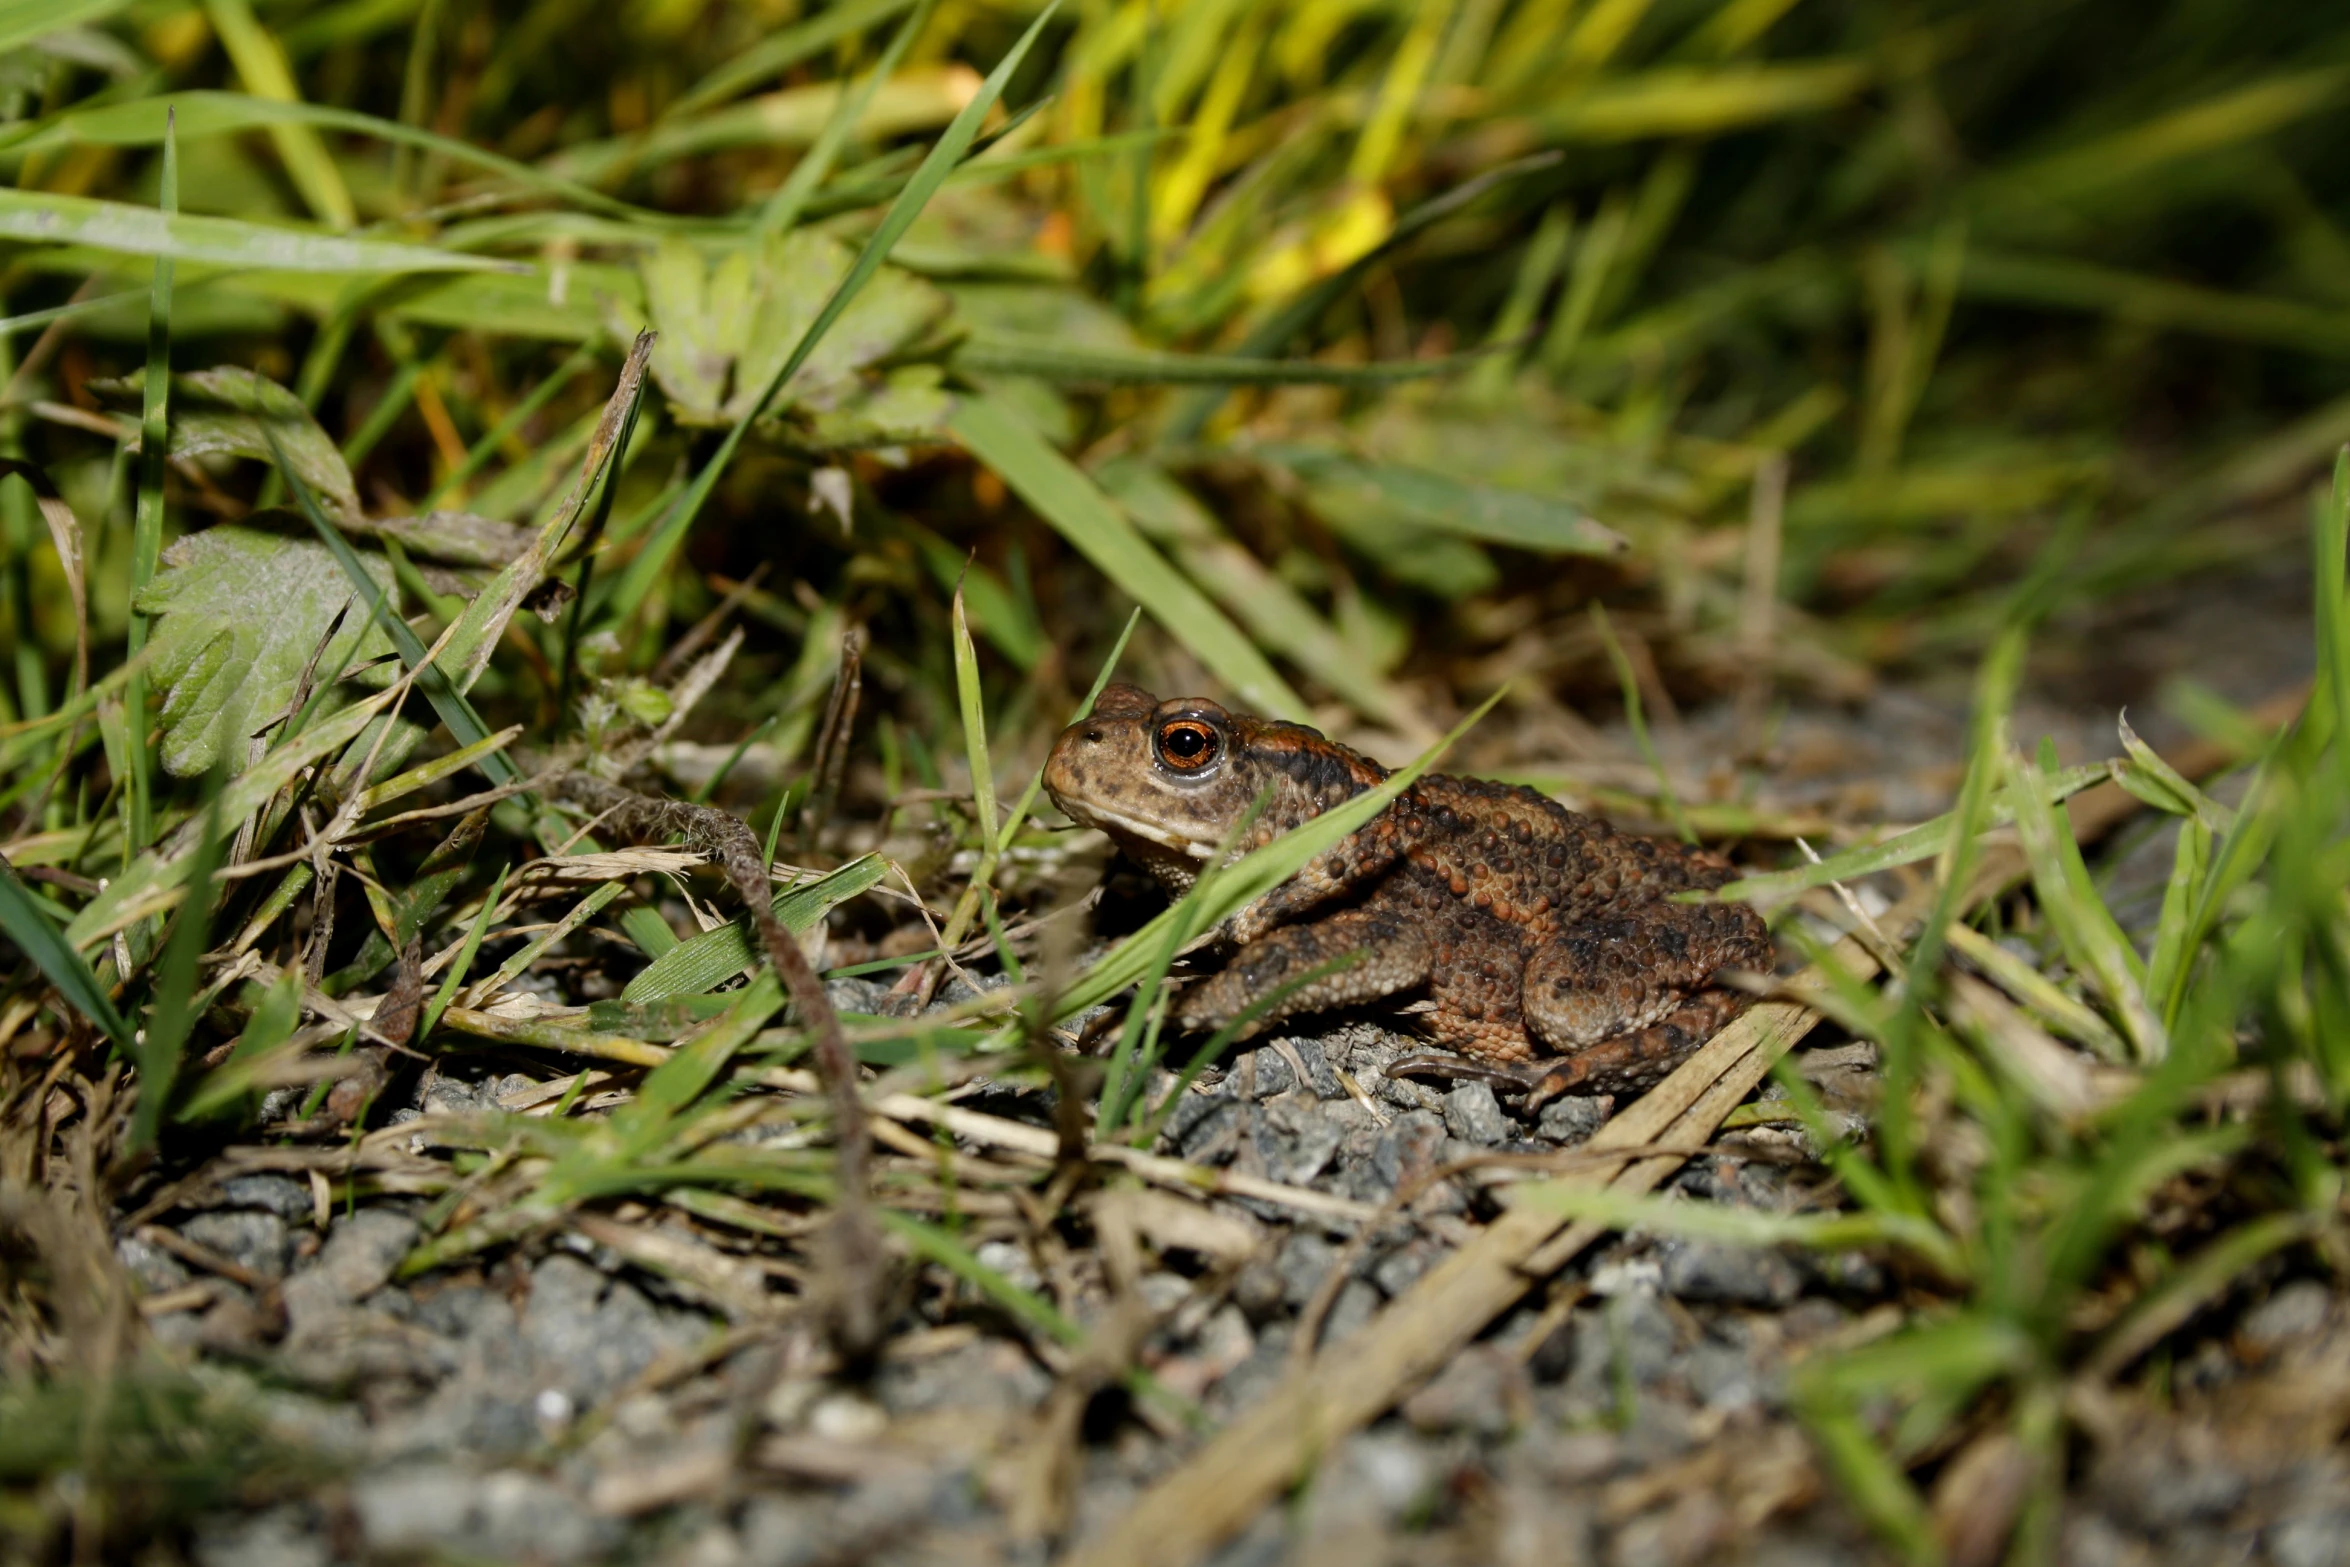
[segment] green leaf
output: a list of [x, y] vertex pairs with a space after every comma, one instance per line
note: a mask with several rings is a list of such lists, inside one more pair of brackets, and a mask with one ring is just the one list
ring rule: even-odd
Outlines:
[[756, 418], [812, 357], [832, 329], [887, 260], [890, 253], [969, 148], [981, 125], [1061, 1], [1050, 0], [944, 131], [887, 211], [856, 259], [761, 390], [736, 422], [652, 539], [632, 563], [616, 598], [623, 615], [633, 612], [674, 553]]
[[[233, 771], [242, 771], [246, 759], [243, 744], [230, 745], [233, 727], [266, 720], [288, 706], [302, 671], [338, 613], [352, 606], [317, 662], [323, 677], [393, 651], [389, 639], [353, 601], [353, 587], [336, 557], [322, 544], [244, 524], [223, 524], [177, 540], [163, 556], [165, 569], [133, 601], [139, 612], [154, 617], [152, 677], [161, 691], [162, 760], [171, 773], [182, 777], [199, 775], [224, 758]], [[393, 582], [391, 566], [379, 553], [362, 555], [369, 575], [386, 591]]]
[[0, 238], [36, 243], [84, 246], [110, 253], [163, 257], [235, 268], [324, 273], [406, 274], [460, 271], [520, 271], [514, 263], [421, 246], [332, 236], [217, 217], [164, 213], [154, 209], [51, 192], [0, 189]]
[[949, 426], [956, 437], [1118, 587], [1131, 596], [1171, 635], [1184, 644], [1251, 711], [1292, 719], [1306, 718], [1308, 708], [1255, 647], [1191, 581], [1174, 569], [1092, 479], [1054, 448], [1028, 424], [992, 398], [972, 398], [962, 402]]
[[[747, 418], [855, 261], [850, 247], [824, 233], [798, 230], [746, 244], [713, 249], [674, 237], [653, 248], [639, 265], [649, 323], [659, 334], [651, 369], [681, 421], [709, 425]], [[795, 372], [764, 404], [769, 418], [803, 407], [813, 414], [851, 411], [866, 395], [869, 366], [940, 330], [952, 306], [944, 293], [898, 268], [881, 267]], [[615, 300], [614, 323], [631, 334], [640, 325]]]
[[[622, 1000], [634, 1004], [646, 1004], [677, 996], [704, 993], [753, 966], [753, 937], [748, 916], [680, 943], [637, 975], [624, 990]], [[876, 855], [865, 855], [815, 880], [783, 891], [774, 899], [773, 914], [795, 937], [809, 930], [832, 908], [871, 889], [885, 877], [888, 868]]]
[[[1747, 877], [1725, 885], [1714, 895], [1726, 901], [1743, 901], [1768, 911], [1809, 889], [1842, 880], [1850, 880], [1941, 854], [1949, 844], [1955, 813], [1947, 813], [1872, 845], [1864, 845], [1787, 871]], [[2078, 764], [2052, 776], [2033, 770], [2032, 785], [2053, 805], [2109, 777], [2109, 763]], [[2014, 822], [2013, 796], [2004, 789], [1991, 800], [1982, 820], [1985, 827], [2005, 826]]]
[[[356, 518], [362, 510], [351, 471], [336, 445], [294, 393], [250, 369], [226, 366], [173, 376], [168, 453], [176, 459], [229, 455], [274, 463], [279, 452], [339, 518]], [[143, 384], [143, 374], [121, 383], [127, 388]], [[133, 440], [132, 450], [139, 450], [141, 438]]]

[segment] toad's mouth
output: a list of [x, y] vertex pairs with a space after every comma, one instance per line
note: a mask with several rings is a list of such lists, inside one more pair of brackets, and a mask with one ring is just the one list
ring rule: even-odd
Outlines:
[[1151, 821], [1129, 816], [1117, 810], [1082, 800], [1059, 800], [1055, 797], [1064, 812], [1082, 825], [1096, 828], [1116, 836], [1132, 837], [1204, 862], [1215, 854], [1216, 843], [1191, 838], [1179, 831]]

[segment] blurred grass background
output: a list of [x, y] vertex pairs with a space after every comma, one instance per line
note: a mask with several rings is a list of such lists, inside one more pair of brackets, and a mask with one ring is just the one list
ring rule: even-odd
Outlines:
[[[86, 415], [145, 352], [147, 249], [178, 250], [175, 362], [244, 364], [296, 388], [351, 459], [366, 508], [396, 516], [428, 500], [512, 521], [542, 506], [601, 392], [586, 368], [649, 319], [674, 347], [667, 412], [632, 454], [612, 569], [637, 660], [764, 562], [772, 700], [818, 701], [826, 671], [790, 667], [803, 625], [871, 620], [879, 648], [920, 660], [963, 554], [980, 551], [974, 615], [1003, 676], [1045, 668], [1055, 693], [1123, 618], [1074, 551], [1153, 603], [1164, 631], [1246, 700], [1424, 736], [1464, 687], [1516, 669], [1604, 700], [1614, 684], [1576, 609], [1606, 591], [1684, 692], [1731, 686], [1751, 478], [1786, 454], [1782, 675], [1834, 693], [1866, 670], [1979, 646], [2003, 592], [2068, 514], [2089, 520], [2070, 591], [2105, 595], [2254, 557], [2298, 533], [2298, 487], [2349, 429], [2340, 141], [2350, 28], [2327, 8], [1589, 2], [1083, 4], [1058, 15], [1006, 100], [1018, 123], [934, 203], [895, 257], [893, 311], [802, 416], [768, 420], [688, 529], [662, 497], [742, 396], [730, 335], [777, 331], [813, 252], [775, 252], [754, 277], [706, 275], [752, 235], [857, 236], [1030, 13], [951, 0], [924, 11], [883, 81], [870, 76], [911, 5], [450, 5], [443, 0], [174, 4], [11, 7], [0, 165], [13, 182], [1, 285], [13, 353], [0, 446], [44, 459], [88, 519], [99, 647], [125, 623], [131, 486]], [[1069, 500], [1037, 525], [945, 435], [952, 394], [979, 394], [1085, 466], [1140, 536]], [[57, 702], [73, 636], [28, 496], [11, 486], [5, 608], [16, 717]], [[181, 210], [265, 227], [257, 238], [102, 236], [112, 208], [74, 206], [81, 243], [39, 243], [62, 201], [153, 204], [164, 94], [181, 94]], [[810, 516], [820, 470], [839, 469], [874, 513], [845, 532]], [[300, 248], [330, 233], [438, 250], [351, 262]], [[188, 498], [219, 515], [252, 498], [251, 476], [219, 475]], [[905, 692], [928, 728], [946, 717], [936, 660]], [[1630, 541], [1623, 557], [1587, 563], [1586, 516]], [[1427, 380], [1389, 381], [1355, 368], [1434, 362]]]

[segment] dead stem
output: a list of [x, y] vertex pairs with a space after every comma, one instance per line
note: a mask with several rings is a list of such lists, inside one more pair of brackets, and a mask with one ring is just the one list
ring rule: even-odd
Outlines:
[[831, 1106], [835, 1130], [836, 1217], [821, 1237], [824, 1331], [845, 1367], [870, 1370], [886, 1330], [884, 1304], [886, 1256], [872, 1211], [870, 1140], [858, 1088], [856, 1062], [821, 981], [796, 940], [773, 914], [771, 881], [760, 843], [745, 822], [723, 810], [635, 793], [582, 772], [565, 773], [556, 786], [559, 796], [600, 816], [613, 833], [629, 839], [679, 838], [717, 862], [745, 908], [813, 1043], [812, 1055]]

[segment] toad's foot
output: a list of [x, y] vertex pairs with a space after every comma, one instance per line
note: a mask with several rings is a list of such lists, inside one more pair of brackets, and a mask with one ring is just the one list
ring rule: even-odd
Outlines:
[[1566, 1094], [1631, 1096], [1647, 1092], [1692, 1056], [1718, 1032], [1751, 1004], [1752, 996], [1715, 987], [1698, 992], [1670, 1014], [1647, 1027], [1609, 1039], [1567, 1056], [1534, 1061], [1519, 1070], [1516, 1078], [1528, 1088], [1527, 1112], [1536, 1112], [1550, 1100]]
[[1728, 990], [1710, 989], [1697, 993], [1664, 1018], [1646, 1028], [1620, 1035], [1574, 1053], [1504, 1067], [1453, 1055], [1417, 1055], [1388, 1064], [1383, 1073], [1389, 1078], [1422, 1077], [1491, 1083], [1504, 1092], [1527, 1094], [1525, 1111], [1532, 1115], [1552, 1099], [1568, 1094], [1633, 1096], [1647, 1091], [1699, 1050], [1711, 1037], [1749, 1005], [1752, 997]]

